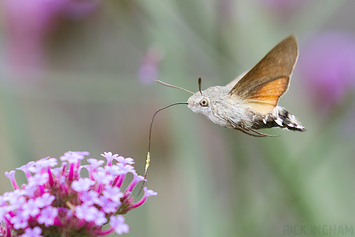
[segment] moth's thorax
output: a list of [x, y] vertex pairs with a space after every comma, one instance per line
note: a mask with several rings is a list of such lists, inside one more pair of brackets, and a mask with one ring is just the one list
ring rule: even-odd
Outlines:
[[[203, 114], [209, 118], [213, 122], [222, 126], [229, 127], [227, 119], [232, 120], [237, 123], [239, 123], [242, 121], [249, 124], [251, 123], [252, 113], [246, 109], [240, 101], [234, 98], [232, 99], [228, 94], [231, 88], [224, 86], [214, 86], [202, 91], [202, 95], [200, 92], [197, 92], [189, 98], [187, 102], [188, 104], [187, 106], [194, 112]], [[201, 100], [208, 99], [208, 106], [201, 106]]]

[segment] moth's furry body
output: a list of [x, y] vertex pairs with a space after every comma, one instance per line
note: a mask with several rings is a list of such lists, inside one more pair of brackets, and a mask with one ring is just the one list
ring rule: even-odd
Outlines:
[[[299, 131], [305, 131], [305, 129], [294, 115], [290, 114], [287, 110], [277, 105], [270, 114], [263, 115], [255, 111], [243, 104], [243, 100], [230, 97], [229, 92], [231, 88], [227, 86], [213, 86], [201, 92], [197, 92], [188, 99], [187, 105], [193, 112], [203, 114], [209, 118], [213, 123], [218, 124], [224, 127], [245, 131], [250, 131], [257, 129], [277, 127]], [[200, 101], [204, 99], [208, 101], [208, 106], [201, 106]]]
[[[230, 120], [237, 124], [246, 123], [251, 127], [251, 121], [247, 118], [253, 115], [249, 111], [245, 110], [242, 106], [241, 101], [232, 100], [228, 98], [228, 93], [230, 90], [230, 88], [223, 86], [213, 86], [201, 92], [203, 93], [197, 92], [189, 98], [187, 102], [187, 106], [195, 113], [203, 114], [209, 118], [212, 122], [220, 125], [226, 127], [233, 128], [230, 122], [227, 122]], [[209, 102], [209, 106], [203, 108], [200, 104], [201, 99], [207, 99]]]

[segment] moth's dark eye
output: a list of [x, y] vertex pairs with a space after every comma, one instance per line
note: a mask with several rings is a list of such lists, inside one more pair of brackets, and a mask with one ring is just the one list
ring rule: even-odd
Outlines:
[[205, 98], [203, 99], [199, 102], [200, 106], [205, 107], [207, 107], [209, 104], [208, 99]]

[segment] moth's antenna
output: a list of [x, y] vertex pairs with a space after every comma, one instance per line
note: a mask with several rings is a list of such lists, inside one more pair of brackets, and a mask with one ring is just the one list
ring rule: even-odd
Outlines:
[[182, 90], [188, 92], [192, 94], [194, 94], [193, 92], [183, 88], [173, 85], [163, 82], [159, 80], [154, 80], [157, 82], [162, 85], [173, 88]]
[[[150, 155], [151, 141], [152, 127], [154, 119], [158, 112], [162, 111], [163, 110], [176, 105], [185, 104], [187, 105], [187, 102], [177, 102], [179, 103], [174, 103], [164, 107], [156, 111], [153, 116], [150, 124], [149, 135], [148, 150], [147, 154], [145, 168], [144, 177], [146, 180], [148, 170], [150, 163]], [[144, 185], [146, 181], [144, 180], [141, 188], [137, 196], [139, 195], [142, 190]]]
[[198, 80], [198, 84], [199, 90], [202, 96], [201, 85], [201, 76]]

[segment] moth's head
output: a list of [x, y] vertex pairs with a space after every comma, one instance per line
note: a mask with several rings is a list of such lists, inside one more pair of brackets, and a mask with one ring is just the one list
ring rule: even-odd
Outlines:
[[194, 93], [188, 100], [187, 103], [188, 108], [190, 108], [193, 112], [197, 113], [201, 113], [207, 115], [209, 114], [211, 110], [210, 99], [204, 95], [204, 94], [201, 90], [201, 78], [199, 78], [198, 82], [199, 88], [199, 92]]
[[197, 92], [188, 99], [187, 104], [188, 108], [190, 109], [195, 113], [199, 113], [207, 115], [210, 113], [211, 109], [210, 104], [210, 100], [202, 94], [199, 92]]

